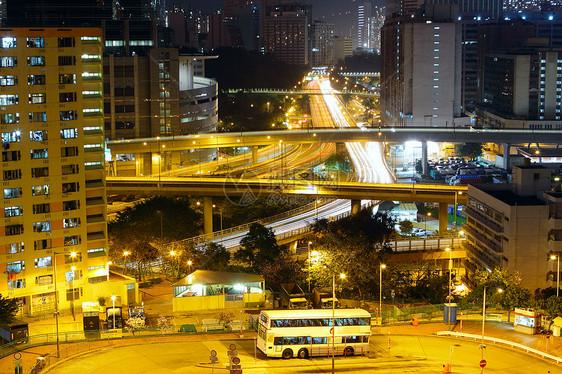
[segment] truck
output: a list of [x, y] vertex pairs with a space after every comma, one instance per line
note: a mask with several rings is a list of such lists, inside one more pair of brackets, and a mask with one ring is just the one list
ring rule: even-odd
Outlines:
[[27, 342], [28, 337], [29, 333], [28, 323], [20, 321], [15, 321], [11, 323], [3, 326], [2, 326], [0, 330], [0, 339], [4, 344], [9, 342], [18, 341]]
[[336, 297], [334, 300], [332, 290], [327, 288], [325, 289], [316, 289], [316, 287], [313, 291], [313, 304], [315, 308], [320, 309], [331, 309], [335, 299], [335, 308], [339, 308], [339, 302]]
[[294, 283], [282, 283], [281, 286], [281, 290], [280, 294], [281, 298], [281, 307], [285, 309], [308, 309], [308, 302], [303, 291], [298, 284]]

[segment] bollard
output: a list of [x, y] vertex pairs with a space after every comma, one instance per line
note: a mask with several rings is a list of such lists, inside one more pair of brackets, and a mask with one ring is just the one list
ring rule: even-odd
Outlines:
[[443, 365], [443, 374], [449, 374], [450, 372], [450, 368], [448, 363], [444, 364]]

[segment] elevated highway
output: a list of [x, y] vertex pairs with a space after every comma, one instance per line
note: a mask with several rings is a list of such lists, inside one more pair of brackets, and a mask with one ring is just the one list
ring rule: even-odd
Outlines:
[[[325, 95], [325, 93], [320, 90], [303, 90], [273, 89], [269, 89], [249, 88], [247, 89], [230, 89], [225, 91], [229, 94], [236, 94], [240, 93], [247, 94], [263, 94], [286, 95]], [[334, 92], [334, 94], [346, 96], [347, 95], [365, 97], [380, 97], [378, 90], [370, 92], [358, 91], [346, 90]]]
[[415, 141], [452, 142], [487, 142], [516, 144], [533, 143], [559, 144], [562, 134], [559, 130], [533, 130], [511, 129], [494, 130], [458, 128], [431, 128], [427, 127], [417, 128], [364, 128], [320, 129], [226, 133], [215, 133], [179, 136], [118, 140], [108, 141], [107, 146], [113, 154], [155, 152], [159, 150], [174, 151], [190, 149], [263, 145], [284, 143], [288, 144], [315, 143], [374, 142], [378, 141], [395, 142]]
[[332, 197], [340, 199], [427, 202], [450, 204], [465, 204], [467, 187], [463, 186], [430, 185], [418, 184], [384, 184], [349, 182], [315, 181], [260, 179], [210, 178], [171, 178], [123, 177], [108, 177], [106, 181], [107, 194], [132, 194], [149, 196], [156, 195], [169, 195], [220, 196], [230, 198], [244, 197], [249, 198], [265, 197], [278, 194], [303, 195], [314, 197]]

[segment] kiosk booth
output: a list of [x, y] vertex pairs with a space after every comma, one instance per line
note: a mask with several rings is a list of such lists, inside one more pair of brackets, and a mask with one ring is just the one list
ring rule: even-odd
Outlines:
[[517, 332], [526, 333], [524, 334], [534, 335], [537, 331], [539, 327], [540, 323], [541, 314], [531, 309], [515, 308], [514, 317], [514, 330]]

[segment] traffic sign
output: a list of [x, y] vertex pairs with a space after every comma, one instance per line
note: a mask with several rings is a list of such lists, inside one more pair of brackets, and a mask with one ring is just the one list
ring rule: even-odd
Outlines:
[[216, 357], [217, 356], [217, 352], [215, 350], [211, 350], [210, 354], [211, 354], [212, 357]]
[[20, 360], [21, 358], [21, 354], [22, 353], [18, 352], [14, 354], [14, 359], [16, 360]]
[[479, 363], [480, 367], [483, 368], [486, 366], [487, 362], [485, 359], [482, 359]]
[[239, 357], [236, 357], [232, 358], [232, 362], [235, 366], [236, 365], [240, 364], [240, 359]]
[[547, 334], [546, 332], [546, 337], [547, 339], [550, 338], [551, 334], [548, 332]]
[[210, 356], [210, 362], [213, 364], [217, 362], [218, 360], [219, 359], [215, 356]]
[[229, 348], [231, 348], [229, 349], [233, 351], [236, 350], [236, 346], [233, 342], [232, 344], [230, 344]]

